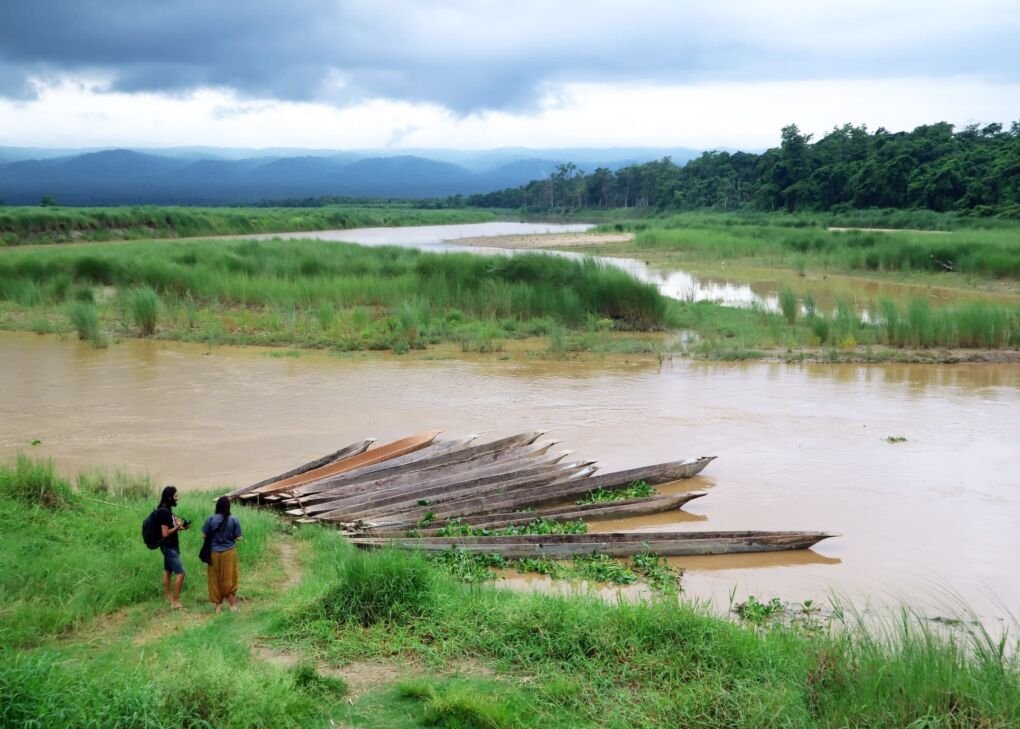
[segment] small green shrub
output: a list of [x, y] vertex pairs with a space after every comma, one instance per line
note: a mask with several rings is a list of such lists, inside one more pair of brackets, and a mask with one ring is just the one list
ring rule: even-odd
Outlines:
[[0, 467], [0, 494], [5, 498], [12, 499], [30, 506], [36, 505], [51, 509], [63, 508], [74, 503], [74, 496], [69, 483], [57, 475], [52, 460], [36, 461], [19, 452], [14, 468]]
[[778, 298], [780, 309], [785, 320], [791, 325], [795, 324], [799, 311], [798, 302], [798, 298], [794, 292], [788, 287], [784, 287], [780, 292]]
[[400, 622], [427, 614], [434, 603], [434, 571], [423, 556], [396, 550], [385, 550], [374, 554], [355, 553], [338, 567], [335, 584], [322, 599], [321, 604], [324, 615], [335, 622], [355, 621], [366, 627], [381, 621]]
[[158, 294], [150, 287], [146, 286], [131, 290], [127, 295], [126, 300], [127, 314], [131, 323], [137, 327], [141, 336], [150, 336], [155, 332], [161, 307], [161, 303]]
[[88, 341], [94, 348], [101, 348], [106, 346], [106, 340], [100, 327], [98, 312], [95, 305], [80, 301], [70, 303], [67, 310], [68, 316], [81, 341]]

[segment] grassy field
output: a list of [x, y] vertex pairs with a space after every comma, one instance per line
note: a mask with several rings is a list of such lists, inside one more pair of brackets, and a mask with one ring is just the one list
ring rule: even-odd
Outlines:
[[465, 351], [495, 351], [504, 337], [549, 336], [566, 342], [569, 331], [655, 331], [667, 326], [668, 302], [652, 285], [640, 283], [615, 268], [533, 254], [510, 257], [428, 253], [397, 247], [363, 247], [329, 241], [178, 241], [13, 250], [0, 254], [0, 327], [41, 332], [73, 332], [100, 347], [111, 337], [148, 336], [185, 341], [327, 348], [343, 351], [391, 349], [400, 353], [443, 342], [459, 343]]
[[[601, 226], [603, 230], [631, 230], [635, 237], [630, 243], [587, 249], [592, 253], [641, 259], [666, 269], [685, 269], [707, 277], [740, 280], [779, 279], [778, 310], [729, 308], [703, 302], [682, 304], [677, 321], [698, 336], [690, 349], [707, 358], [728, 359], [773, 355], [780, 349], [783, 357], [865, 361], [953, 359], [953, 355], [931, 355], [929, 349], [1016, 349], [1020, 342], [1020, 227], [1014, 222], [959, 217], [922, 211], [862, 211], [841, 216], [691, 213]], [[866, 296], [863, 283], [902, 284], [896, 296]], [[914, 227], [892, 231], [870, 230], [827, 230], [830, 225]], [[934, 289], [940, 294], [937, 305], [930, 297]], [[817, 302], [815, 293], [827, 299], [825, 306]]]
[[132, 207], [86, 208], [0, 206], [0, 246], [123, 239], [177, 238], [217, 235], [284, 232], [371, 227], [449, 224], [486, 222], [498, 219], [494, 212], [482, 209], [427, 209], [399, 203], [382, 203], [374, 205], [334, 206], [315, 208], [269, 208], [251, 207], [217, 208], [150, 206]]
[[[0, 467], [0, 725], [13, 727], [422, 727], [953, 727], [1013, 727], [1020, 723], [1020, 672], [1015, 645], [994, 639], [968, 623], [951, 633], [906, 612], [897, 624], [869, 628], [839, 613], [831, 622], [803, 613], [795, 620], [776, 620], [775, 603], [749, 603], [730, 621], [668, 595], [638, 603], [610, 603], [589, 594], [519, 594], [454, 579], [443, 566], [399, 552], [358, 553], [334, 531], [314, 526], [291, 529], [266, 512], [237, 507], [242, 524], [240, 613], [212, 615], [197, 558], [198, 534], [182, 533], [182, 549], [189, 574], [183, 597], [187, 610], [172, 612], [162, 600], [159, 554], [143, 547], [138, 526], [157, 497], [149, 480], [111, 471], [82, 474], [74, 487], [55, 474], [49, 464], [24, 458]], [[184, 493], [178, 513], [201, 520], [211, 508], [211, 493]]]
[[[992, 228], [977, 228], [974, 220], [916, 211], [911, 218], [904, 210], [900, 215], [887, 218], [821, 218], [813, 216], [689, 213], [663, 218], [603, 225], [606, 230], [632, 230], [636, 235], [630, 247], [635, 254], [654, 252], [673, 252], [693, 261], [743, 261], [771, 267], [851, 272], [913, 273], [920, 272], [945, 274], [947, 278], [971, 276], [994, 279], [1020, 279], [1020, 225], [997, 220]], [[841, 223], [845, 226], [877, 227], [888, 226], [899, 230], [830, 230]]]
[[[518, 352], [508, 342], [526, 342], [525, 355], [558, 358], [588, 353], [657, 356], [690, 355], [713, 359], [772, 357], [837, 361], [956, 361], [955, 349], [1007, 350], [1020, 346], [1020, 227], [976, 228], [979, 221], [918, 213], [893, 216], [889, 221], [955, 229], [949, 232], [830, 232], [819, 226], [832, 218], [779, 215], [724, 215], [701, 213], [616, 223], [612, 227], [636, 230], [635, 241], [596, 252], [640, 258], [665, 267], [718, 272], [720, 264], [749, 275], [773, 275], [781, 281], [777, 309], [734, 309], [711, 303], [669, 300], [612, 268], [531, 255], [512, 258], [429, 254], [401, 248], [369, 248], [318, 241], [161, 241], [13, 249], [0, 253], [0, 329], [75, 335], [99, 348], [126, 336], [220, 344], [329, 349], [339, 352], [385, 350], [403, 354], [439, 346], [459, 348], [462, 353]], [[914, 293], [863, 298], [860, 279], [914, 283]], [[935, 305], [928, 297], [933, 285], [952, 301]], [[686, 330], [681, 342], [669, 331]]]

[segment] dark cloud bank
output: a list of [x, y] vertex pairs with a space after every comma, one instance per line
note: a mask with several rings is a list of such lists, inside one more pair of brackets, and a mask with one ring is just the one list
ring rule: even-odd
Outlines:
[[[793, 79], [960, 73], [1007, 76], [1017, 73], [1013, 48], [1017, 23], [1014, 17], [993, 18], [973, 28], [926, 39], [905, 34], [902, 39], [862, 51], [852, 46], [852, 30], [802, 19], [785, 2], [787, 17], [773, 17], [774, 28], [743, 27], [739, 11], [730, 19], [680, 3], [636, 0], [630, 3], [541, 3], [525, 0], [509, 5], [456, 1], [430, 3], [381, 0], [374, 2], [243, 0], [7, 0], [0, 5], [0, 96], [30, 99], [34, 90], [28, 79], [92, 73], [111, 77], [113, 90], [181, 92], [208, 86], [233, 89], [246, 96], [347, 103], [371, 96], [433, 102], [463, 113], [487, 109], [522, 109], [534, 105], [546, 83], [567, 80], [673, 82], [716, 80]], [[805, 34], [839, 33], [841, 43], [804, 43]], [[880, 18], [857, 18], [861, 28], [886, 21]]]

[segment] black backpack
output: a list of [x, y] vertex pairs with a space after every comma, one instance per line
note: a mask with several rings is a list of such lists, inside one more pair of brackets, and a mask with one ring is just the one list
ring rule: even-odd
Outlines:
[[141, 530], [144, 543], [150, 550], [154, 550], [160, 547], [162, 542], [162, 528], [157, 513], [160, 508], [156, 508], [143, 520]]

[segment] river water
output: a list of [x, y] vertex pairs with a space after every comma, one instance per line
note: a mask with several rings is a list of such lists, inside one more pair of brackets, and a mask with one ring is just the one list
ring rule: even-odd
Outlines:
[[[861, 606], [910, 604], [932, 615], [955, 615], [965, 603], [989, 626], [1012, 624], [1020, 609], [1020, 365], [810, 365], [742, 363], [505, 360], [483, 355], [441, 359], [304, 353], [294, 358], [277, 351], [127, 340], [101, 350], [58, 336], [0, 333], [0, 458], [9, 461], [20, 449], [55, 461], [67, 475], [92, 466], [120, 467], [186, 488], [240, 487], [371, 435], [384, 441], [439, 427], [447, 438], [480, 432], [483, 440], [532, 429], [546, 429], [578, 458], [596, 459], [604, 472], [700, 455], [719, 456], [700, 477], [667, 488], [708, 491], [680, 512], [596, 525], [594, 529], [821, 530], [841, 534], [809, 551], [672, 560], [687, 569], [684, 590], [721, 607], [750, 595], [822, 602], [835, 593]], [[484, 250], [443, 241], [486, 234], [557, 232], [588, 227], [500, 223], [292, 234], [373, 245], [393, 243], [433, 250]], [[741, 304], [758, 295], [738, 282], [724, 282], [725, 295], [711, 282], [677, 282], [675, 271], [646, 273], [661, 286], [671, 279], [685, 298], [719, 298]]]
[[[930, 614], [948, 614], [957, 596], [994, 625], [1020, 606], [1016, 561], [1020, 545], [1020, 365], [824, 365], [612, 362], [506, 361], [483, 356], [462, 360], [338, 357], [319, 352], [284, 358], [270, 351], [127, 340], [100, 351], [68, 338], [7, 333], [0, 336], [0, 459], [9, 460], [21, 449], [53, 460], [67, 473], [98, 465], [148, 471], [158, 481], [185, 487], [239, 487], [370, 435], [384, 441], [437, 427], [449, 438], [479, 432], [485, 439], [542, 427], [579, 457], [597, 459], [605, 471], [702, 455], [719, 456], [701, 476], [673, 487], [708, 491], [682, 511], [604, 525], [598, 528], [823, 530], [841, 534], [806, 552], [674, 560], [687, 568], [686, 592], [725, 606], [730, 594], [821, 601], [834, 591], [860, 603], [865, 599], [923, 605]], [[888, 436], [905, 436], [906, 442], [889, 444]]]

